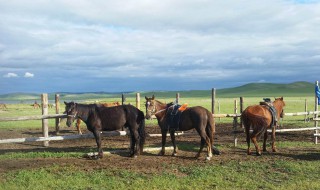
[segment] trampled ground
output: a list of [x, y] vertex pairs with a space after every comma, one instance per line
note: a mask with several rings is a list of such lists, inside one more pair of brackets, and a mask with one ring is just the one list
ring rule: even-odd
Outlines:
[[[180, 136], [176, 137], [177, 144], [180, 149], [176, 157], [171, 157], [171, 150], [167, 151], [165, 156], [158, 156], [156, 152], [147, 152], [135, 159], [128, 157], [128, 152], [105, 155], [104, 159], [97, 160], [93, 160], [83, 157], [68, 157], [64, 156], [60, 158], [55, 157], [43, 158], [35, 157], [37, 158], [0, 159], [0, 175], [10, 171], [15, 171], [23, 169], [34, 169], [53, 166], [51, 165], [66, 166], [75, 166], [86, 171], [91, 171], [95, 169], [103, 169], [116, 170], [120, 169], [146, 173], [157, 173], [169, 171], [179, 175], [179, 171], [170, 171], [175, 169], [169, 167], [173, 164], [180, 166], [214, 164], [223, 164], [231, 161], [235, 161], [239, 162], [253, 160], [258, 160], [262, 162], [275, 162], [280, 159], [283, 160], [287, 159], [292, 160], [320, 160], [320, 145], [307, 146], [308, 148], [303, 146], [287, 147], [283, 148], [284, 142], [288, 142], [296, 141], [309, 143], [313, 143], [313, 131], [305, 132], [294, 132], [277, 134], [277, 144], [279, 148], [277, 153], [267, 152], [259, 157], [246, 154], [246, 146], [244, 133], [238, 133], [238, 147], [233, 147], [234, 132], [231, 125], [227, 124], [217, 124], [217, 132], [215, 138], [215, 143], [221, 151], [221, 156], [214, 155], [211, 161], [205, 161], [206, 152], [203, 152], [201, 158], [197, 159], [194, 158], [200, 142], [200, 137], [197, 135]], [[88, 153], [91, 151], [96, 151], [95, 139], [76, 139], [78, 140], [50, 141], [50, 147], [43, 147], [41, 142], [6, 144], [0, 144], [0, 154], [27, 152], [63, 152], [66, 154], [74, 152], [79, 152]], [[104, 151], [112, 149], [127, 149], [129, 145], [129, 137], [124, 136], [120, 137], [104, 137], [102, 144]], [[0, 139], [36, 136], [41, 136], [41, 131], [33, 129], [31, 130], [26, 129], [22, 130], [11, 130], [7, 131], [1, 130]], [[146, 140], [146, 147], [160, 147], [161, 141], [161, 137], [148, 137]], [[151, 134], [160, 133], [158, 126], [146, 126], [147, 133]], [[76, 134], [75, 129], [70, 129], [64, 128], [62, 134]], [[169, 136], [167, 139], [167, 146], [171, 146], [171, 141]], [[268, 150], [270, 150], [270, 146], [267, 146]], [[259, 142], [262, 145], [261, 139]]]

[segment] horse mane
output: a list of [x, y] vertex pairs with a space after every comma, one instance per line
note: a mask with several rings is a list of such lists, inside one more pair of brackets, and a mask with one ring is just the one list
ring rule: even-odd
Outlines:
[[274, 102], [273, 100], [273, 106], [278, 110], [281, 112], [281, 111], [285, 105], [285, 101], [284, 103], [283, 98], [277, 98], [277, 100], [276, 98]]
[[167, 103], [163, 103], [160, 101], [155, 99], [154, 101], [161, 106], [164, 106], [162, 107], [166, 106], [166, 108], [168, 108], [173, 105], [174, 105], [174, 102]]
[[91, 111], [89, 112], [95, 111], [98, 106], [97, 104], [83, 104], [75, 103], [77, 107], [78, 112], [81, 111], [79, 112], [86, 110]]
[[[274, 106], [280, 106], [284, 107], [285, 106], [285, 102], [282, 100], [284, 99], [278, 98], [276, 99], [274, 100], [276, 101], [273, 101]], [[280, 104], [282, 105], [279, 105]]]

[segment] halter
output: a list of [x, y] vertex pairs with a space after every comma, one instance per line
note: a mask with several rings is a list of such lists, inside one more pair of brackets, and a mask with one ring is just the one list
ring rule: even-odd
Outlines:
[[[67, 115], [67, 117], [75, 118], [75, 120], [78, 116], [77, 113], [78, 115], [78, 111], [76, 111], [75, 114], [71, 115]], [[78, 105], [76, 104], [78, 103], [74, 103], [74, 106]], [[67, 111], [66, 111], [67, 113], [69, 112]], [[74, 108], [73, 107], [73, 109], [74, 109]], [[69, 108], [69, 110], [70, 110], [70, 109]]]
[[[153, 109], [149, 112], [151, 112], [151, 115], [155, 115], [164, 111], [171, 107], [173, 106], [171, 106], [167, 107], [158, 111], [157, 112], [156, 107], [157, 106], [153, 105]], [[151, 106], [150, 105], [150, 103], [147, 103], [147, 107]]]
[[79, 113], [77, 112], [73, 115], [67, 115], [67, 117], [76, 118], [79, 116], [77, 114]]

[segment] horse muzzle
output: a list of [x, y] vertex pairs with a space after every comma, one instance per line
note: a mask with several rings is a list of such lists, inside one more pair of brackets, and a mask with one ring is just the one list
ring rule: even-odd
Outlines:
[[67, 119], [66, 124], [68, 127], [71, 127], [73, 122], [73, 120], [71, 119]]

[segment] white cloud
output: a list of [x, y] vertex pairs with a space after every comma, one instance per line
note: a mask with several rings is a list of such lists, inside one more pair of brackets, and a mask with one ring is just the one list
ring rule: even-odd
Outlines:
[[15, 73], [8, 73], [2, 76], [6, 78], [12, 78], [17, 77], [19, 76]]
[[[22, 5], [20, 0], [0, 1], [0, 31], [0, 35], [3, 39], [0, 43], [0, 67], [6, 69], [4, 72], [36, 71], [38, 77], [50, 75], [61, 79], [73, 73], [77, 77], [81, 76], [85, 80], [91, 77], [116, 77], [137, 76], [149, 78], [155, 75], [159, 77], [174, 77], [175, 72], [186, 73], [192, 77], [199, 79], [209, 77], [222, 76], [230, 81], [236, 80], [241, 81], [246, 80], [246, 73], [256, 74], [249, 80], [256, 81], [262, 78], [268, 78], [261, 71], [267, 68], [273, 73], [275, 69], [283, 71], [290, 70], [287, 80], [307, 80], [302, 73], [309, 73], [308, 78], [318, 78], [318, 73], [309, 71], [318, 71], [320, 43], [320, 4], [315, 1], [299, 0], [272, 0], [268, 1], [244, 0], [235, 1], [231, 0], [220, 1], [194, 0], [165, 0], [161, 1], [145, 0], [128, 1], [124, 0], [112, 1], [96, 0], [70, 1], [58, 0], [53, 2], [46, 0], [38, 0]], [[23, 77], [34, 77], [34, 73], [26, 73]], [[15, 77], [7, 73], [4, 77]], [[70, 78], [69, 82], [79, 80]], [[226, 75], [220, 73], [231, 73]], [[216, 81], [222, 79], [218, 77]]]
[[34, 74], [29, 72], [26, 72], [24, 76], [26, 78], [33, 78], [34, 76]]

